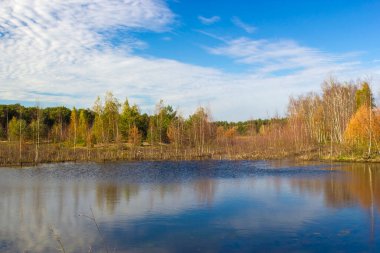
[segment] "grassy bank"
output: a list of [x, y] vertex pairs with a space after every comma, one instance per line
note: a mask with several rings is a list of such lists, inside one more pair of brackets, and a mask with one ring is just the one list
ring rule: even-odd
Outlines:
[[295, 156], [295, 154], [283, 150], [265, 149], [259, 149], [253, 150], [238, 146], [232, 147], [217, 146], [193, 147], [176, 147], [172, 145], [148, 145], [134, 146], [128, 143], [116, 143], [97, 145], [91, 147], [83, 146], [79, 146], [73, 147], [66, 143], [47, 143], [41, 144], [38, 148], [32, 143], [23, 143], [21, 151], [18, 142], [2, 142], [0, 148], [0, 166], [30, 166], [42, 163], [79, 162], [86, 161], [103, 162], [124, 160], [128, 161], [145, 160], [190, 160], [207, 159], [220, 160], [224, 159], [235, 160], [241, 160], [245, 159], [249, 160], [268, 159], [278, 159]]
[[290, 159], [311, 161], [316, 160], [340, 162], [380, 162], [380, 156], [365, 157], [361, 155], [357, 155], [353, 154], [347, 155], [342, 150], [334, 149], [333, 153], [325, 147], [314, 148], [310, 147], [301, 150], [292, 148], [279, 147], [258, 147], [255, 145], [218, 145], [199, 147], [177, 147], [173, 145], [162, 144], [152, 145], [145, 143], [142, 145], [134, 146], [129, 143], [113, 143], [89, 146], [73, 146], [68, 143], [42, 143], [37, 147], [32, 143], [23, 143], [20, 151], [20, 146], [18, 142], [2, 142], [0, 146], [0, 166], [31, 166], [43, 163], [78, 162], [85, 162], [89, 161], [98, 162], [120, 161], [121, 160], [130, 161], [145, 160], [143, 161], [160, 160], [199, 160], [203, 159], [220, 160], [243, 160]]

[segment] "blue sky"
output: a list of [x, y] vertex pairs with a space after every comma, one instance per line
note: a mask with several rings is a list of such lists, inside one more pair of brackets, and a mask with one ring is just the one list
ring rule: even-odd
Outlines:
[[[258, 39], [270, 39], [274, 40], [289, 39], [294, 40], [303, 45], [332, 53], [361, 52], [363, 59], [380, 59], [380, 37], [377, 31], [380, 25], [380, 1], [331, 1], [326, 0], [314, 1], [251, 1], [237, 0], [233, 1], [223, 0], [221, 1], [173, 1], [168, 4], [177, 15], [177, 23], [172, 31], [162, 34], [143, 33], [137, 36], [152, 45], [143, 52], [159, 57], [167, 57], [191, 63], [224, 68], [227, 72], [231, 69], [231, 62], [221, 57], [212, 57], [202, 50], [202, 46], [217, 45], [221, 42], [201, 34], [202, 31], [218, 37], [226, 38], [234, 38], [243, 36]], [[232, 21], [234, 17], [255, 28], [254, 32], [250, 34], [235, 25]], [[196, 17], [200, 16], [208, 18], [220, 17], [214, 24], [205, 25]], [[169, 42], [164, 38], [170, 38]]]
[[122, 102], [127, 97], [145, 112], [153, 112], [155, 104], [161, 99], [170, 104], [186, 115], [194, 111], [197, 106], [208, 106], [217, 120], [239, 120], [285, 114], [289, 95], [295, 96], [310, 91], [319, 91], [322, 81], [333, 74], [338, 80], [346, 81], [367, 78], [371, 80], [375, 95], [379, 94], [380, 71], [380, 37], [378, 32], [380, 24], [380, 1], [245, 1], [241, 0], [229, 1], [95, 0], [7, 0], [0, 12], [0, 103], [21, 102], [25, 104], [60, 105], [90, 107], [97, 96], [111, 90]]

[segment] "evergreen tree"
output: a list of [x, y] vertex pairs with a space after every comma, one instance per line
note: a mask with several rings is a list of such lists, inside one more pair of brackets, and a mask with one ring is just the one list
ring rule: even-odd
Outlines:
[[137, 105], [130, 106], [127, 98], [124, 103], [122, 108], [122, 112], [120, 116], [120, 129], [122, 136], [126, 139], [128, 139], [128, 136], [131, 129], [134, 126], [138, 127], [140, 122], [140, 111]]

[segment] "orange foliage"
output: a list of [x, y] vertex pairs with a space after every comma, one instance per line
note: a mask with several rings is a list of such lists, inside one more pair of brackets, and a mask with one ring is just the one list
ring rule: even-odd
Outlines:
[[141, 144], [141, 134], [139, 132], [138, 128], [135, 126], [134, 126], [130, 129], [129, 134], [129, 141], [133, 146], [137, 146]]
[[373, 141], [378, 142], [380, 135], [380, 116], [378, 112], [375, 112], [368, 107], [363, 104], [357, 111], [351, 119], [345, 131], [344, 136], [345, 142], [351, 145], [361, 146], [365, 146], [369, 144], [370, 135]]
[[224, 132], [224, 136], [227, 138], [231, 138], [231, 140], [234, 136], [235, 137], [237, 130], [236, 132], [236, 127], [233, 127], [229, 129]]

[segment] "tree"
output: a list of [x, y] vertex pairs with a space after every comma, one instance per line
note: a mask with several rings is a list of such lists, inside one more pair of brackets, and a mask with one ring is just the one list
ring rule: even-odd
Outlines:
[[130, 130], [128, 136], [129, 136], [128, 139], [129, 143], [131, 143], [133, 147], [140, 145], [141, 143], [141, 134], [139, 132], [138, 128], [134, 125], [133, 125]]
[[288, 118], [289, 124], [288, 129], [288, 133], [292, 138], [293, 144], [296, 150], [301, 150], [305, 148], [315, 144], [320, 145], [326, 143], [327, 139], [327, 133], [326, 129], [324, 105], [323, 101], [321, 97], [315, 93], [308, 93], [308, 94], [300, 96], [296, 98], [290, 98], [288, 108]]
[[358, 110], [355, 114], [350, 121], [344, 134], [345, 140], [346, 143], [357, 150], [362, 151], [367, 150], [369, 156], [371, 155], [372, 141], [374, 140], [376, 144], [380, 139], [380, 117], [379, 113], [373, 113], [373, 110], [369, 108], [366, 104], [363, 104]]
[[63, 141], [66, 139], [67, 127], [70, 124], [71, 110], [65, 107], [61, 106], [62, 107], [54, 107], [42, 109], [41, 117], [41, 121], [46, 127], [49, 131], [50, 136], [53, 140], [55, 142]]
[[197, 148], [199, 155], [203, 154], [206, 147], [211, 141], [215, 136], [215, 131], [214, 127], [210, 123], [209, 115], [204, 107], [199, 107], [194, 114], [190, 116], [186, 123], [188, 127], [189, 132], [190, 142], [193, 146]]
[[88, 119], [86, 115], [84, 110], [80, 110], [78, 125], [78, 141], [81, 142], [85, 142], [87, 141], [88, 131]]
[[149, 131], [148, 135], [151, 142], [165, 143], [169, 143], [169, 138], [167, 134], [168, 132], [169, 124], [170, 126], [172, 120], [176, 117], [176, 113], [178, 113], [171, 107], [173, 106], [167, 105], [165, 107], [163, 100], [159, 100], [161, 101], [156, 105], [156, 111], [155, 115], [151, 116], [151, 120], [149, 122]]
[[26, 121], [21, 118], [22, 114], [22, 109], [20, 105], [19, 114], [20, 118], [18, 121], [16, 117], [11, 118], [13, 119], [8, 123], [8, 129], [9, 139], [13, 141], [19, 140], [19, 161], [21, 164], [22, 160], [22, 151], [23, 135], [26, 129], [27, 129], [27, 125]]
[[45, 131], [45, 127], [41, 119], [42, 117], [42, 112], [38, 104], [37, 104], [35, 112], [35, 117], [30, 124], [31, 135], [35, 145], [35, 157], [34, 162], [37, 163], [39, 158], [39, 152], [40, 140], [43, 135]]
[[170, 143], [174, 144], [175, 145], [176, 155], [178, 155], [178, 151], [180, 147], [181, 148], [184, 142], [185, 133], [184, 128], [184, 119], [181, 117], [177, 117], [173, 120], [172, 120], [169, 126], [167, 131], [167, 135], [169, 139]]
[[106, 132], [106, 139], [108, 142], [113, 141], [119, 141], [119, 110], [121, 105], [111, 92], [106, 92], [105, 98], [104, 111], [104, 124]]
[[225, 137], [225, 130], [223, 126], [218, 126], [216, 130], [216, 141], [218, 145], [221, 145]]
[[49, 134], [51, 137], [54, 143], [58, 142], [63, 140], [64, 139], [60, 137], [63, 136], [63, 130], [61, 126], [62, 126], [61, 124], [57, 123], [56, 123], [50, 128], [50, 132]]
[[[372, 144], [374, 131], [373, 130], [374, 126], [373, 109], [375, 106], [373, 95], [369, 85], [368, 82], [362, 82], [361, 84], [361, 88], [356, 91], [355, 96], [356, 108], [358, 111], [358, 113], [360, 109], [360, 114], [357, 115], [356, 120], [366, 121], [367, 125], [363, 125], [362, 128], [367, 130], [366, 131], [368, 136], [368, 156], [372, 155], [371, 154]], [[364, 119], [367, 118], [366, 120]]]
[[70, 122], [69, 129], [70, 139], [73, 143], [74, 147], [74, 151], [76, 148], [76, 146], [78, 134], [78, 122], [77, 111], [75, 107], [74, 107], [71, 112]]
[[93, 108], [94, 114], [95, 112], [95, 117], [92, 129], [92, 135], [94, 136], [97, 143], [101, 142], [105, 142], [104, 119], [104, 115], [103, 117], [104, 111], [102, 103], [102, 102], [99, 96], [98, 96], [94, 104]]
[[343, 139], [344, 132], [352, 116], [355, 112], [355, 97], [357, 86], [353, 84], [349, 83], [343, 84], [339, 83], [331, 77], [330, 80], [325, 81], [322, 87], [323, 93], [322, 97], [323, 103], [324, 117], [324, 121], [326, 125], [325, 129], [328, 131], [328, 135], [331, 143], [341, 143]]
[[6, 135], [4, 130], [1, 124], [0, 127], [0, 139], [3, 139]]
[[19, 120], [15, 117], [14, 116], [10, 122], [9, 121], [8, 129], [9, 133], [9, 137], [11, 141], [15, 141], [20, 139], [21, 136], [22, 138], [22, 133], [27, 129], [27, 125], [25, 120]]
[[148, 114], [144, 113], [145, 114], [140, 114], [136, 122], [136, 125], [139, 130], [139, 131], [142, 136], [142, 138], [146, 139], [148, 134], [149, 124], [150, 116], [149, 118]]
[[232, 127], [228, 129], [227, 129], [224, 134], [224, 135], [227, 139], [232, 140], [236, 135], [237, 131], [237, 127]]
[[368, 83], [369, 82], [362, 82], [361, 87], [361, 88], [356, 91], [355, 95], [356, 109], [358, 110], [361, 106], [365, 105], [365, 106], [373, 108], [375, 107], [374, 98], [370, 87]]
[[158, 133], [156, 125], [156, 120], [154, 116], [150, 116], [152, 117], [149, 117], [149, 127], [147, 137], [147, 141], [149, 141], [152, 146], [159, 138], [158, 135]]
[[132, 127], [134, 126], [138, 127], [140, 118], [140, 110], [137, 105], [130, 106], [128, 100], [129, 99], [126, 99], [122, 107], [122, 111], [120, 117], [120, 129], [121, 133], [124, 138], [128, 139], [128, 135]]

